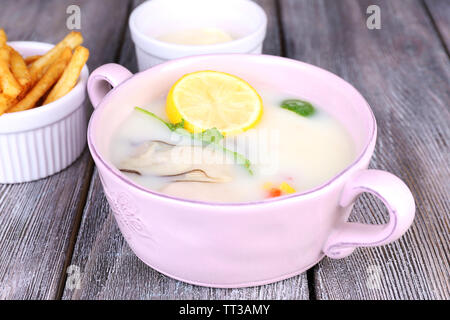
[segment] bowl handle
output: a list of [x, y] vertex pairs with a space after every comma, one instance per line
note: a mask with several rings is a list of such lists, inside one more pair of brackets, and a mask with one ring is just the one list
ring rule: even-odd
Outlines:
[[104, 97], [110, 90], [129, 78], [133, 75], [129, 70], [118, 64], [110, 63], [99, 67], [90, 75], [87, 86], [90, 99], [92, 104], [95, 109]]
[[340, 206], [344, 208], [353, 204], [358, 196], [364, 192], [370, 193], [381, 199], [387, 208], [389, 213], [389, 223], [378, 225], [365, 224], [350, 222], [339, 222], [329, 237], [324, 247], [324, 252], [328, 257], [337, 259], [345, 257], [351, 254], [356, 247], [375, 246], [383, 245], [392, 242], [396, 240], [405, 233], [412, 223], [415, 213], [415, 203], [412, 195], [406, 184], [397, 177], [387, 172], [378, 170], [362, 170], [354, 175], [346, 184], [342, 193], [340, 202]]

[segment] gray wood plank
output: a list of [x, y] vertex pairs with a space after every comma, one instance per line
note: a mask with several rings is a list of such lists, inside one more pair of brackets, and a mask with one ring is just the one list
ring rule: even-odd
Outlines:
[[[73, 242], [81, 216], [93, 169], [93, 163], [86, 149], [82, 156], [69, 168], [51, 177], [30, 183], [11, 185], [0, 185], [0, 299], [49, 299], [58, 298], [63, 284], [65, 264], [69, 261], [73, 247]], [[91, 50], [89, 65], [91, 70], [96, 66], [113, 60], [120, 44], [116, 41], [112, 41], [114, 35], [120, 34], [125, 20], [124, 9], [127, 3], [117, 0], [113, 1], [109, 0], [96, 1], [80, 0], [75, 1], [65, 0], [32, 1], [26, 0], [2, 0], [0, 14], [1, 27], [5, 28], [10, 40], [31, 40], [56, 43], [69, 32], [66, 27], [66, 7], [72, 3], [81, 6], [82, 22], [82, 31], [86, 40], [84, 45]], [[103, 10], [106, 4], [114, 6], [118, 10], [110, 11]]]
[[283, 50], [281, 42], [281, 30], [280, 28], [281, 24], [278, 18], [279, 13], [278, 8], [277, 0], [256, 0], [255, 2], [259, 4], [265, 10], [268, 20], [266, 37], [263, 46], [263, 53], [273, 55], [284, 55]]
[[77, 219], [81, 219], [83, 204], [78, 201], [88, 192], [88, 183], [92, 170], [92, 165], [87, 149], [81, 158], [76, 161], [71, 167], [49, 178], [30, 183], [11, 185], [0, 184], [0, 299], [55, 299], [59, 288], [63, 267], [66, 260], [73, 229]]
[[450, 51], [450, 2], [447, 0], [424, 0], [427, 9], [430, 14], [437, 29], [440, 35], [441, 40], [446, 47], [447, 53]]
[[[103, 192], [97, 172], [95, 172], [76, 245], [71, 263], [80, 267], [81, 271], [81, 281], [79, 289], [71, 289], [67, 287], [64, 292], [63, 299], [308, 299], [309, 295], [306, 274], [273, 284], [257, 287], [238, 289], [214, 289], [190, 285], [167, 277], [155, 271], [147, 266], [136, 257], [126, 243], [117, 227]], [[270, 53], [280, 54], [280, 43], [275, 2], [270, 0], [260, 0], [259, 2], [269, 14], [269, 33], [263, 49]], [[126, 40], [122, 50], [120, 62], [135, 73], [136, 65], [133, 45], [127, 31]], [[136, 0], [134, 6], [141, 2]]]
[[[366, 97], [376, 116], [378, 125], [378, 139], [371, 167], [386, 170], [399, 176], [412, 190], [417, 206], [416, 218], [412, 227], [399, 241], [381, 248], [359, 249], [347, 258], [339, 260], [324, 259], [315, 269], [315, 293], [318, 299], [446, 299], [450, 298], [449, 279], [450, 208], [449, 171], [450, 114], [448, 109], [450, 74], [449, 61], [424, 7], [419, 1], [355, 0], [328, 1], [320, 0], [282, 0], [281, 4], [287, 56], [314, 64], [334, 72], [350, 82]], [[386, 222], [385, 210], [380, 201], [363, 195], [357, 202], [351, 220], [372, 223]], [[366, 25], [366, 7], [375, 3], [381, 7], [381, 30], [367, 30]], [[372, 268], [380, 268], [381, 286], [376, 289], [370, 289], [366, 286]]]

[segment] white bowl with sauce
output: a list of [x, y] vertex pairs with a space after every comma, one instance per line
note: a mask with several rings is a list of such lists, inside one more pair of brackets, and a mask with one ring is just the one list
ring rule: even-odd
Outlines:
[[129, 24], [132, 38], [135, 43], [138, 69], [142, 71], [160, 63], [174, 59], [193, 55], [223, 53], [247, 53], [260, 54], [266, 33], [267, 17], [263, 9], [253, 1], [247, 0], [189, 0], [154, 0], [146, 2], [135, 8], [130, 17]]

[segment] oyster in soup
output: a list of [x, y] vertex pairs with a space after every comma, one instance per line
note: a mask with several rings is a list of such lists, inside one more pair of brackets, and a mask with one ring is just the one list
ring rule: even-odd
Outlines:
[[[225, 98], [214, 101], [215, 114], [210, 110], [186, 106], [184, 109], [175, 104], [180, 102], [170, 96], [174, 90], [144, 106], [135, 108], [117, 130], [110, 143], [110, 160], [122, 173], [135, 182], [151, 190], [179, 198], [210, 202], [251, 202], [305, 191], [325, 183], [346, 168], [355, 158], [354, 145], [350, 136], [341, 123], [321, 108], [292, 94], [267, 88], [257, 83], [252, 83], [257, 93], [254, 97], [251, 92], [242, 92], [245, 88], [235, 95], [231, 103]], [[203, 102], [199, 97], [191, 97], [195, 89], [186, 94], [195, 107]], [[197, 122], [195, 117], [208, 120]], [[213, 91], [212, 95], [224, 94]], [[259, 102], [262, 110], [257, 110]], [[239, 131], [239, 126], [246, 127]]]

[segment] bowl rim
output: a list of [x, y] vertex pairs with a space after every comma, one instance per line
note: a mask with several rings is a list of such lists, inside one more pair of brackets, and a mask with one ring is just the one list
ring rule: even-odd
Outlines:
[[[377, 124], [374, 114], [367, 101], [355, 87], [340, 77], [333, 73], [317, 66], [293, 59], [277, 56], [263, 54], [259, 55], [247, 54], [207, 54], [180, 58], [168, 61], [146, 70], [136, 73], [109, 91], [95, 109], [91, 116], [89, 121], [87, 139], [89, 148], [97, 166], [100, 164], [117, 180], [126, 184], [128, 188], [142, 192], [145, 195], [150, 195], [162, 200], [173, 201], [180, 204], [218, 207], [223, 208], [230, 207], [268, 205], [300, 198], [310, 198], [318, 196], [325, 192], [339, 181], [365, 160], [370, 160], [374, 150], [377, 134]], [[281, 63], [293, 63], [298, 64], [303, 67], [315, 70], [335, 79], [350, 90], [364, 103], [360, 106], [365, 109], [370, 117], [371, 129], [367, 140], [361, 149], [360, 153], [355, 156], [353, 161], [338, 173], [323, 183], [313, 188], [305, 190], [305, 191], [279, 197], [260, 200], [244, 202], [214, 202], [195, 200], [176, 197], [148, 189], [136, 183], [121, 173], [111, 165], [104, 158], [97, 150], [94, 141], [94, 136], [93, 127], [98, 120], [100, 113], [108, 101], [113, 95], [114, 91], [133, 79], [138, 78], [143, 78], [147, 72], [157, 72], [162, 68], [166, 68], [173, 64], [210, 58], [225, 58], [229, 56], [241, 57], [255, 59], [266, 59], [277, 60]], [[99, 168], [99, 175], [103, 185], [102, 173]]]
[[[16, 132], [22, 132], [36, 129], [56, 122], [73, 112], [81, 106], [74, 104], [68, 105], [70, 100], [83, 95], [85, 91], [89, 74], [88, 66], [84, 64], [79, 79], [75, 87], [62, 97], [44, 106], [37, 107], [27, 110], [11, 113], [6, 113], [0, 116], [0, 128], [5, 126], [1, 124], [8, 122], [10, 127], [12, 123], [18, 123], [23, 124], [24, 121], [40, 119], [46, 119], [38, 124], [28, 127], [30, 128], [15, 130], [0, 130], [0, 134], [4, 134]], [[18, 51], [20, 51], [26, 48], [32, 48], [38, 51], [41, 50], [45, 52], [54, 47], [54, 44], [34, 41], [11, 41], [6, 43]]]
[[[253, 7], [255, 11], [257, 11], [261, 18], [260, 22], [254, 30], [242, 37], [221, 43], [202, 45], [191, 45], [171, 43], [159, 40], [153, 37], [146, 35], [138, 26], [136, 20], [139, 14], [158, 1], [162, 2], [165, 0], [155, 0], [151, 1], [146, 1], [135, 8], [132, 12], [129, 19], [129, 26], [133, 40], [135, 45], [147, 52], [162, 59], [168, 59], [177, 58], [183, 54], [191, 54], [196, 51], [199, 54], [206, 54], [217, 51], [217, 53], [223, 52], [232, 48], [236, 48], [249, 47], [248, 50], [252, 50], [259, 45], [259, 39], [264, 40], [268, 20], [267, 15], [262, 7], [258, 4], [252, 1], [246, 0], [237, 0], [227, 1], [227, 4], [233, 2], [231, 1], [245, 3]], [[157, 50], [154, 52], [149, 52], [153, 50], [145, 50], [143, 47], [143, 43], [146, 48], [150, 47]], [[161, 57], [164, 55], [159, 52], [162, 51], [168, 52], [167, 57]]]

